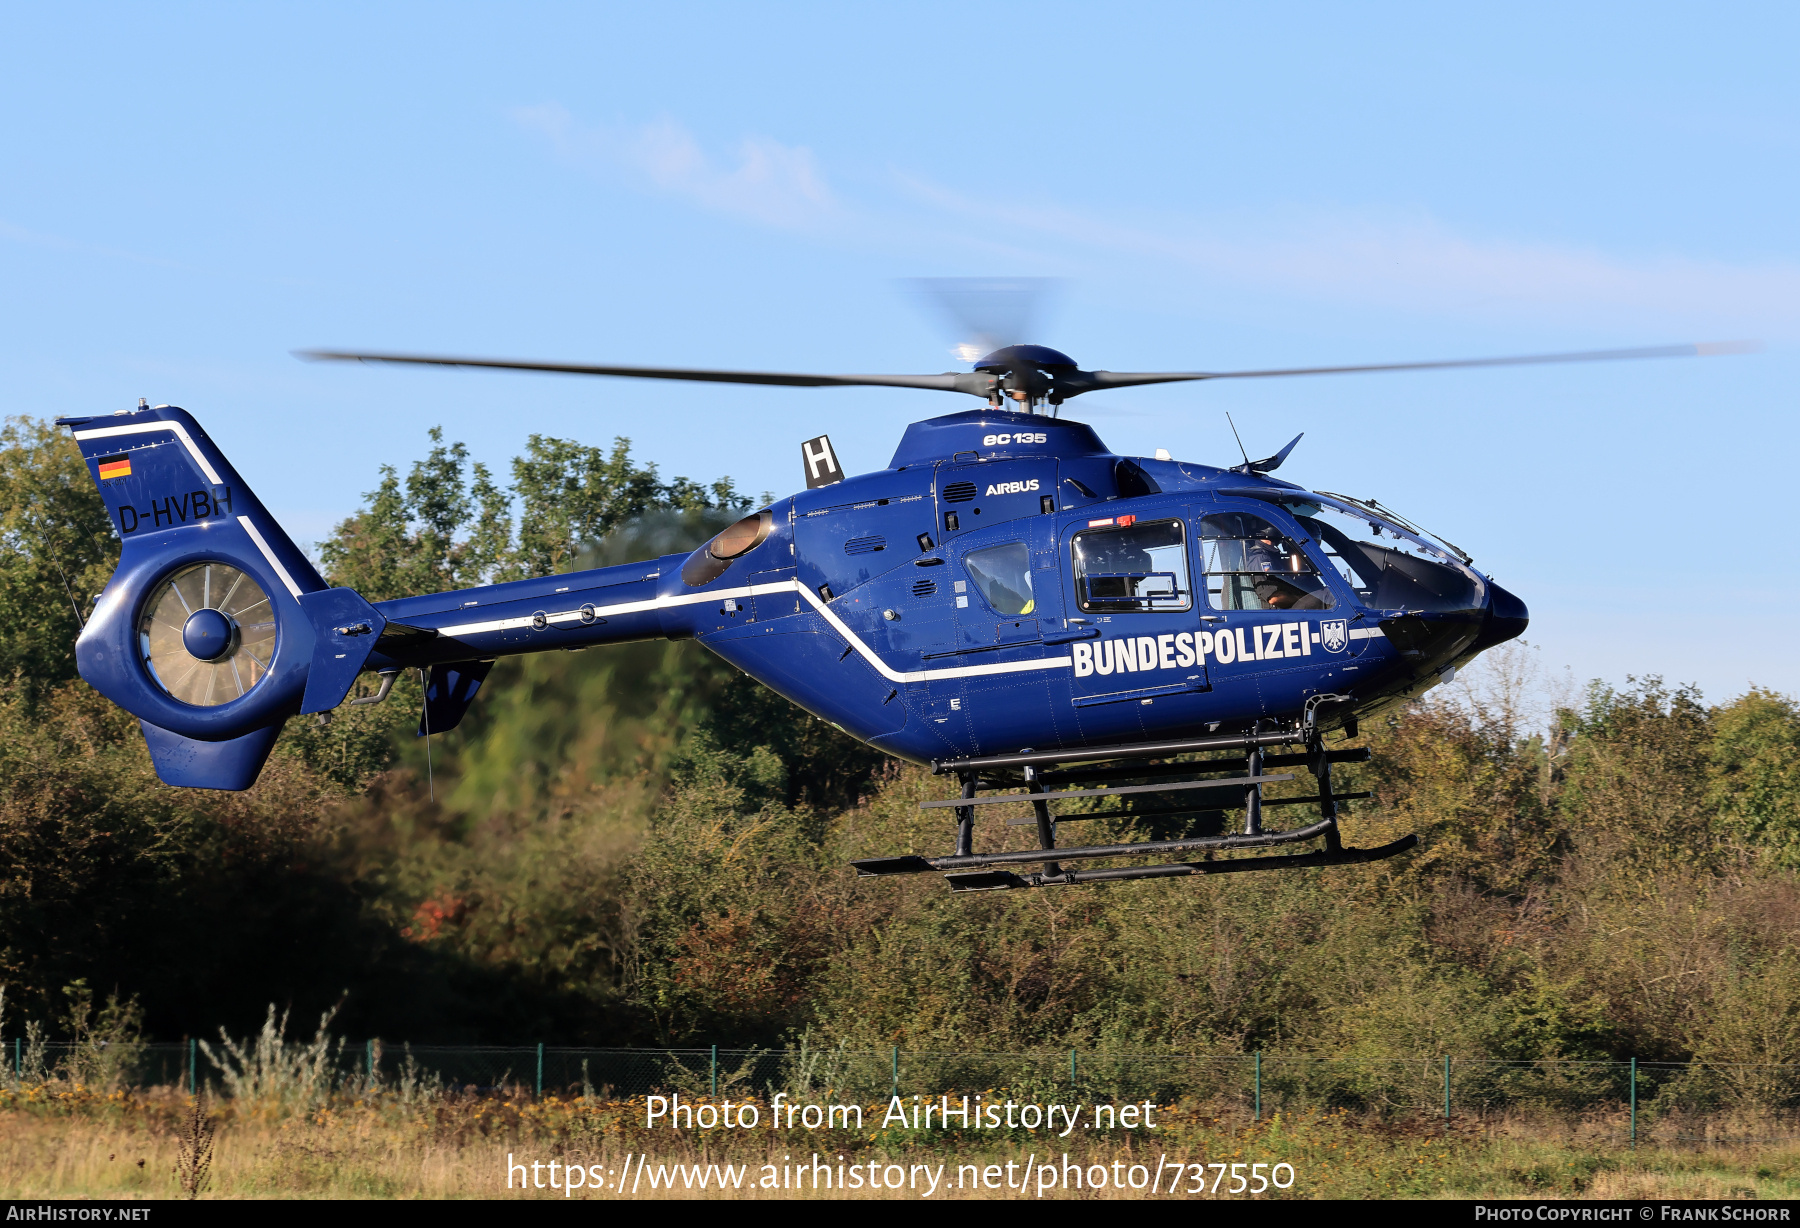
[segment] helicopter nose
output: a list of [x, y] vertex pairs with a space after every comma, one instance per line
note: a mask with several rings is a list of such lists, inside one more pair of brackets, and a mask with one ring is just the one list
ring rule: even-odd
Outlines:
[[1518, 596], [1489, 580], [1490, 601], [1483, 627], [1470, 651], [1479, 652], [1522, 635], [1529, 624], [1529, 610]]

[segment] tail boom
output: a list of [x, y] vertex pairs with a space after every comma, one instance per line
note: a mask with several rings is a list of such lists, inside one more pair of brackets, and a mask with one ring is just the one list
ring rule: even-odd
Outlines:
[[696, 593], [680, 580], [684, 554], [612, 567], [371, 604], [349, 588], [330, 588], [191, 416], [179, 408], [159, 405], [104, 417], [66, 418], [121, 540], [121, 559], [75, 647], [82, 679], [140, 720], [157, 771], [166, 784], [237, 790], [251, 786], [288, 717], [338, 707], [363, 670], [427, 669], [429, 673], [421, 733], [454, 727], [498, 656], [691, 635], [701, 606], [719, 604], [729, 593]]

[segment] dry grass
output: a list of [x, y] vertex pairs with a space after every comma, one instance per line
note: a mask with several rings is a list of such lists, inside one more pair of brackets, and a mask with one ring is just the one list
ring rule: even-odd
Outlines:
[[[379, 1097], [343, 1098], [304, 1114], [220, 1101], [210, 1175], [203, 1198], [567, 1198], [561, 1189], [507, 1190], [507, 1160], [600, 1167], [611, 1182], [647, 1151], [651, 1164], [747, 1165], [743, 1189], [653, 1191], [647, 1178], [636, 1182], [636, 1197], [925, 1197], [925, 1190], [757, 1190], [761, 1166], [821, 1154], [828, 1163], [945, 1167], [936, 1198], [1020, 1197], [1017, 1190], [955, 1189], [959, 1166], [1061, 1162], [1064, 1151], [1082, 1165], [1155, 1167], [1160, 1156], [1192, 1162], [1292, 1164], [1297, 1178], [1290, 1191], [1265, 1196], [1378, 1199], [1577, 1197], [1650, 1199], [1800, 1196], [1800, 1144], [1620, 1148], [1602, 1123], [1560, 1130], [1522, 1121], [1459, 1124], [1381, 1122], [1339, 1114], [1306, 1115], [1245, 1124], [1195, 1110], [1162, 1109], [1156, 1134], [986, 1138], [905, 1131], [679, 1132], [643, 1128], [641, 1102], [440, 1097], [409, 1105]], [[193, 1104], [178, 1093], [93, 1095], [74, 1089], [0, 1093], [0, 1197], [180, 1198], [185, 1135], [193, 1131]], [[1144, 1197], [1148, 1191], [1051, 1188], [1043, 1197]], [[572, 1196], [603, 1199], [632, 1196], [629, 1180], [625, 1190], [576, 1190]]]

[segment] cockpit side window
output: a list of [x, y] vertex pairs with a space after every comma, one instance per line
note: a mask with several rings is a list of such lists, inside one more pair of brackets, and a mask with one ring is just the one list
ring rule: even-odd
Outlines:
[[1180, 520], [1165, 520], [1110, 528], [1085, 530], [1074, 535], [1072, 546], [1076, 592], [1079, 606], [1085, 612], [1174, 612], [1192, 609], [1192, 593], [1183, 525]]
[[1331, 592], [1302, 548], [1264, 517], [1249, 513], [1221, 513], [1205, 517], [1201, 523], [1205, 578], [1210, 606], [1216, 610], [1314, 610], [1331, 608], [1336, 604]]
[[1035, 607], [1030, 568], [1030, 553], [1025, 543], [1016, 542], [969, 552], [964, 558], [964, 566], [976, 590], [994, 611], [1006, 617], [1032, 614]]

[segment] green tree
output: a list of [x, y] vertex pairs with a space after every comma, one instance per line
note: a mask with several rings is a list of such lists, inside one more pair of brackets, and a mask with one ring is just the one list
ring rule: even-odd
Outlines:
[[1788, 869], [1800, 868], [1800, 709], [1793, 700], [1767, 689], [1753, 688], [1748, 693], [1714, 711], [1714, 735], [1710, 745], [1709, 796], [1723, 829]]
[[0, 428], [0, 676], [23, 678], [28, 693], [36, 694], [43, 686], [75, 677], [74, 644], [93, 600], [108, 580], [119, 558], [119, 543], [86, 465], [68, 432], [47, 422], [17, 416]]
[[1560, 807], [1566, 829], [1622, 864], [1647, 887], [1668, 868], [1710, 862], [1719, 852], [1706, 800], [1712, 715], [1692, 688], [1669, 688], [1655, 676], [1631, 680], [1628, 689], [1618, 690], [1598, 682], [1591, 684], [1583, 711], [1573, 715], [1574, 726]]
[[749, 504], [726, 477], [705, 486], [683, 477], [663, 484], [654, 465], [640, 465], [631, 458], [629, 440], [618, 437], [610, 451], [548, 436], [530, 435], [525, 454], [512, 461], [513, 486], [503, 491], [482, 462], [470, 462], [464, 443], [444, 443], [441, 427], [431, 429], [429, 455], [414, 463], [404, 482], [392, 465], [380, 467], [381, 479], [357, 514], [340, 523], [319, 550], [332, 583], [354, 588], [373, 601], [573, 570], [587, 545], [654, 511], [740, 511]]
[[441, 427], [430, 429], [431, 452], [413, 465], [403, 485], [393, 466], [380, 466], [381, 481], [357, 514], [340, 523], [319, 551], [333, 583], [354, 588], [372, 601], [484, 583], [509, 562], [511, 527], [508, 498], [495, 486], [486, 465], [468, 462], [467, 447], [460, 442], [444, 445]]
[[514, 490], [520, 504], [518, 539], [504, 571], [504, 578], [514, 579], [572, 570], [583, 547], [631, 521], [659, 508], [690, 512], [713, 508], [736, 511], [749, 505], [726, 477], [706, 488], [683, 477], [663, 485], [654, 464], [639, 467], [629, 456], [629, 439], [617, 437], [610, 452], [572, 441], [534, 434], [528, 437], [526, 455], [513, 460]]

